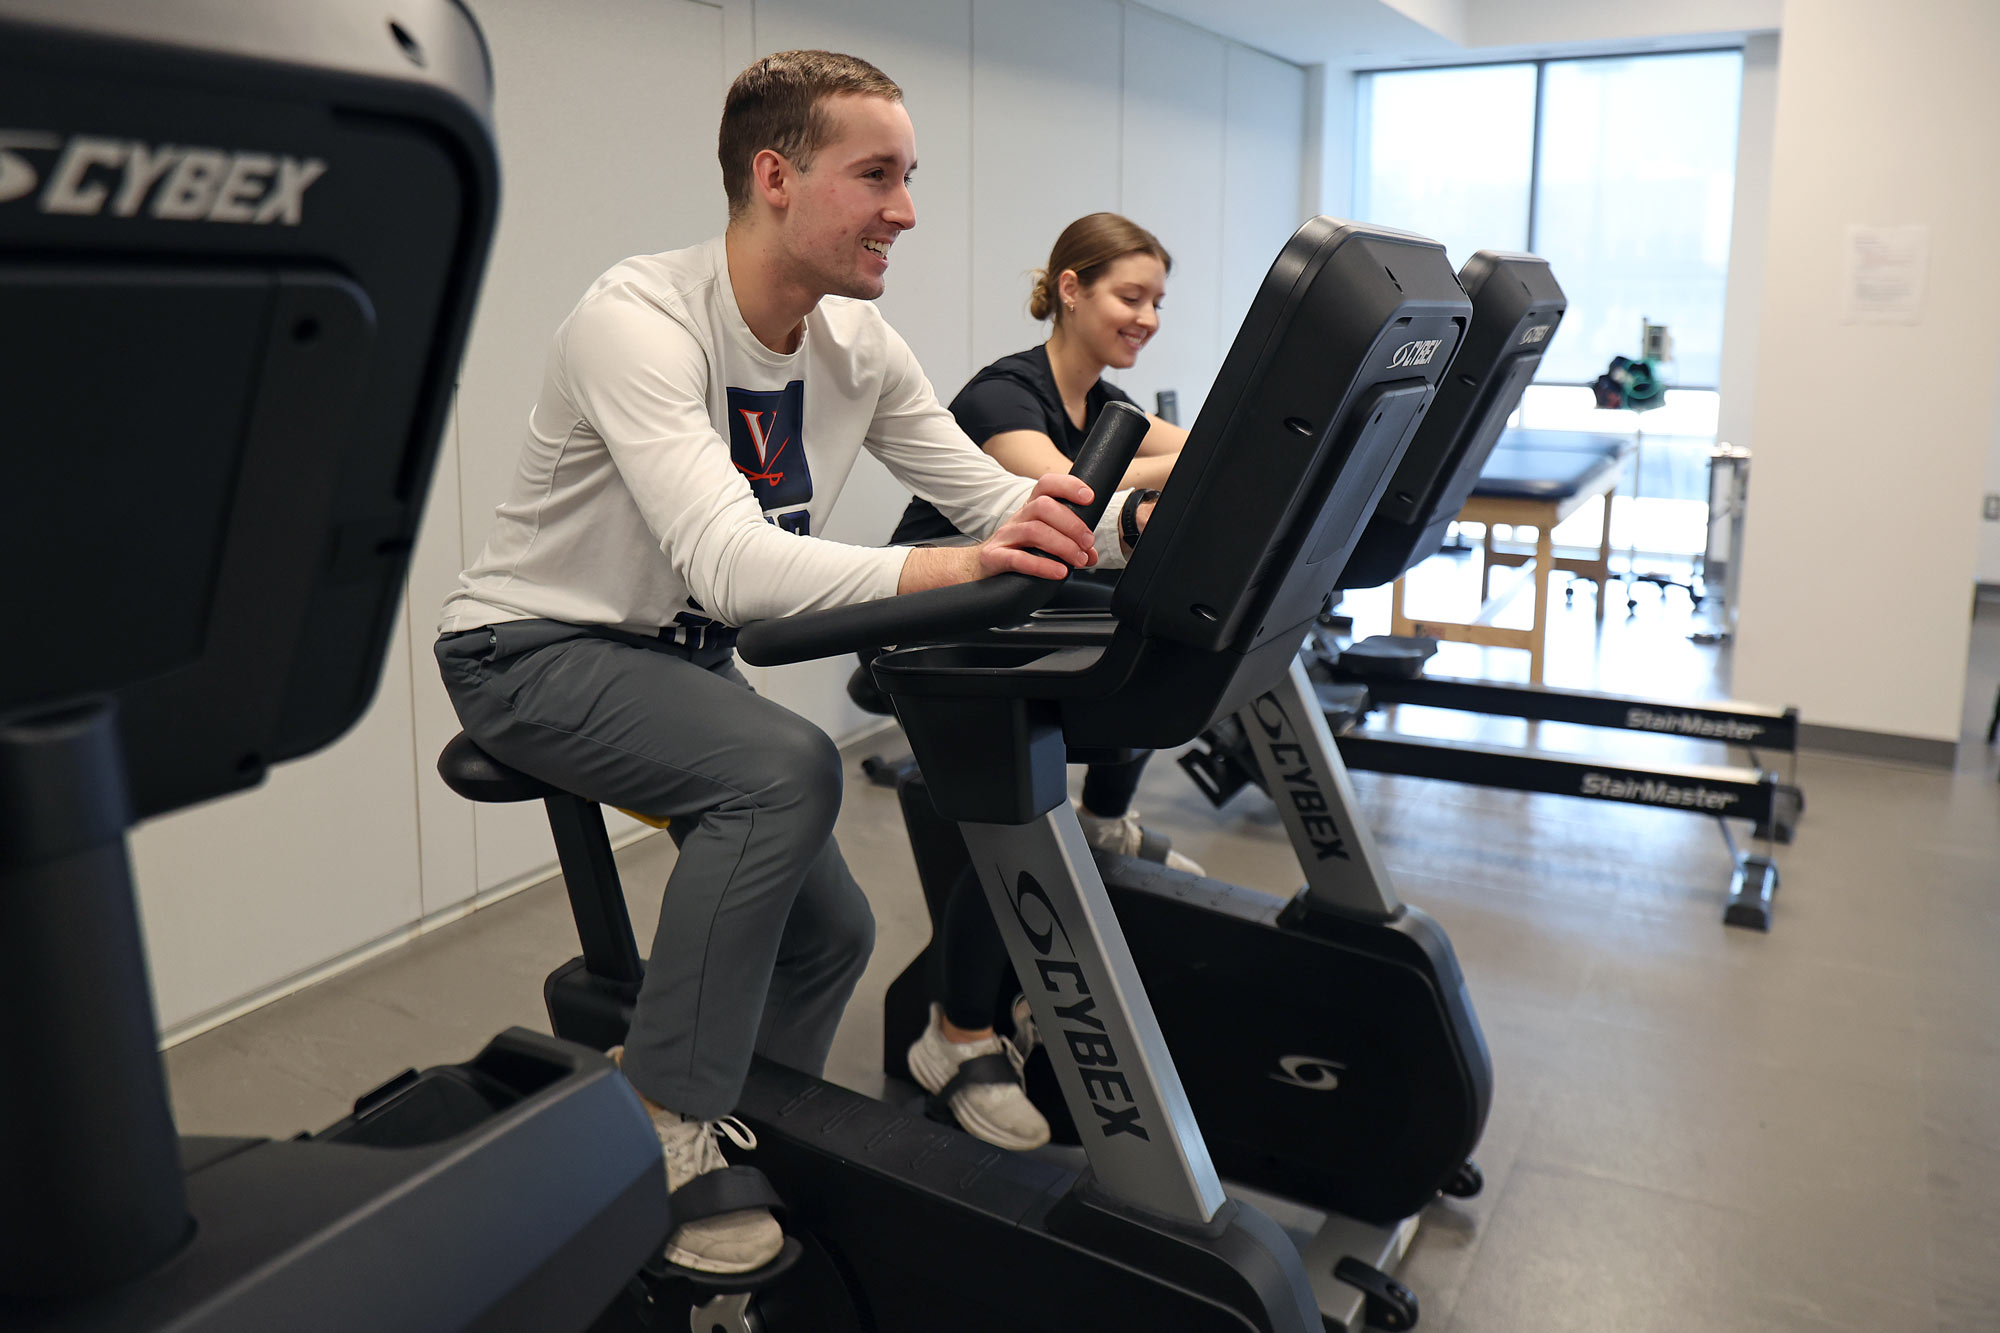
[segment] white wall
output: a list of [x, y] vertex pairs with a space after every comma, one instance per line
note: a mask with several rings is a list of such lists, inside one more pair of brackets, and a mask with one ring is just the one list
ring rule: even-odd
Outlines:
[[[1599, 0], [1475, 0], [1465, 6], [1463, 34], [1446, 33], [1472, 48], [1514, 47], [1539, 44], [1638, 43], [1651, 39], [1776, 30], [1789, 23], [1797, 10], [1817, 4], [1820, 0], [1807, 0], [1787, 6], [1783, 0], [1675, 0], [1675, 4], [1643, 5], [1606, 4]], [[1416, 0], [1403, 0], [1396, 6], [1408, 13]]]
[[133, 834], [130, 844], [159, 1019], [167, 1029], [379, 939], [416, 920], [421, 911], [411, 709], [409, 635], [400, 632], [391, 639], [383, 681], [373, 706], [354, 729], [311, 762], [279, 766], [262, 788], [149, 822]]
[[[1155, 232], [1175, 260], [1160, 330], [1133, 368], [1117, 376], [1120, 386], [1150, 410], [1157, 389], [1177, 389], [1183, 421], [1192, 422], [1222, 357], [1218, 331], [1223, 260], [1222, 229], [1224, 199], [1223, 152], [1228, 44], [1183, 22], [1135, 7], [1125, 10], [1123, 54], [1122, 143], [1120, 210]], [[1287, 181], [1294, 184], [1301, 165], [1295, 139]]]
[[1716, 439], [1742, 446], [1752, 446], [1751, 431], [1769, 220], [1773, 133], [1775, 126], [1779, 38], [1775, 33], [1749, 37], [1744, 47], [1735, 189], [1719, 376], [1720, 406]]
[[[1274, 258], [1300, 222], [1322, 210], [1316, 196], [1305, 193], [1301, 163], [1318, 156], [1319, 119], [1308, 99], [1309, 81], [1305, 71], [1258, 51], [1231, 45], [1226, 65], [1221, 228], [1220, 298], [1215, 321], [1214, 357], [1205, 369], [1205, 383], [1211, 382]], [[1167, 312], [1178, 322], [1182, 314], [1177, 305]], [[1183, 410], [1182, 424], [1191, 424], [1194, 416]]]
[[[1044, 336], [1024, 315], [1027, 281], [1065, 222], [1094, 209], [1124, 210], [1158, 231], [1177, 259], [1162, 333], [1142, 360], [1137, 393], [1172, 385], [1191, 420], [1256, 278], [1299, 220], [1305, 74], [1294, 66], [1120, 0], [608, 0], [559, 7], [532, 0], [469, 0], [493, 49], [503, 184], [500, 224], [380, 695], [355, 732], [323, 754], [277, 771], [265, 788], [150, 823], [133, 838], [160, 1022], [179, 1032], [550, 871], [554, 856], [538, 806], [471, 806], [435, 777], [434, 757], [458, 727], [430, 654], [438, 608], [479, 546], [512, 470], [551, 334], [591, 279], [622, 256], [690, 245], [720, 230], [725, 220], [714, 134], [726, 82], [757, 53], [809, 45], [852, 51], [876, 62], [903, 85], [919, 138], [918, 228], [900, 244], [884, 308], [947, 399], [980, 364]], [[763, 690], [843, 738], [871, 721], [844, 698], [844, 662], [751, 673]], [[831, 538], [882, 542], [908, 497], [867, 458], [848, 481]], [[614, 837], [637, 827], [614, 816]]]
[[1310, 111], [1317, 119], [1317, 139], [1308, 169], [1316, 172], [1315, 193], [1306, 198], [1311, 211], [1339, 218], [1351, 218], [1353, 209], [1358, 87], [1358, 77], [1353, 69], [1329, 66], [1317, 66], [1307, 88]]
[[[1982, 0], [1954, 0], [1887, 11], [1870, 0], [1817, 0], [1788, 8], [1780, 57], [1756, 398], [1751, 425], [1755, 457], [1734, 686], [1739, 697], [1797, 703], [1808, 722], [1941, 740], [1958, 738], [1967, 649], [1969, 596], [1979, 536], [1977, 505], [1995, 436], [1994, 368], [2000, 364], [2000, 273], [1990, 260], [2000, 229], [2000, 160], [1986, 139], [2000, 119], [2000, 9]], [[1915, 325], [1843, 324], [1840, 299], [1844, 236], [1847, 225], [1924, 224], [1932, 230], [1927, 294]], [[1870, 644], [1894, 646], [1890, 681]]]

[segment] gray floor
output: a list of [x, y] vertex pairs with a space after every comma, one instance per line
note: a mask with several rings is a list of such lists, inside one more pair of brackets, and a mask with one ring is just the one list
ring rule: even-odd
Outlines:
[[[1493, 1052], [1498, 1090], [1480, 1158], [1489, 1185], [1477, 1201], [1433, 1206], [1403, 1275], [1424, 1303], [1423, 1329], [1467, 1333], [1669, 1330], [2000, 1330], [2000, 789], [1982, 736], [2000, 665], [2000, 607], [1988, 607], [1975, 636], [1964, 761], [1958, 774], [1812, 755], [1800, 767], [1810, 806], [1796, 845], [1779, 850], [1784, 882], [1771, 935], [1724, 929], [1718, 918], [1729, 861], [1712, 824], [1672, 814], [1365, 774], [1355, 782], [1404, 894], [1439, 917], [1453, 937]], [[541, 1027], [540, 979], [575, 949], [565, 899], [554, 881], [174, 1049], [167, 1060], [183, 1131], [288, 1134], [338, 1118], [356, 1094], [408, 1065], [462, 1059], [505, 1024]], [[878, 952], [840, 1033], [830, 1076], [873, 1089], [881, 990], [926, 938], [922, 907], [891, 794], [867, 785], [853, 769], [838, 835], [879, 916]], [[1643, 594], [1639, 615], [1594, 634], [1587, 595], [1556, 623], [1551, 678], [1637, 691], [1713, 693], [1726, 664], [1685, 644], [1685, 602]], [[1215, 875], [1286, 892], [1297, 882], [1270, 805], [1250, 793], [1217, 814], [1164, 758], [1149, 771], [1140, 807]], [[660, 836], [620, 853], [637, 920], [648, 922], [674, 852]], [[1519, 674], [1508, 654], [1473, 654], [1450, 669]], [[1576, 736], [1545, 727], [1543, 744], [1572, 744]], [[1382, 608], [1361, 599], [1363, 629]]]

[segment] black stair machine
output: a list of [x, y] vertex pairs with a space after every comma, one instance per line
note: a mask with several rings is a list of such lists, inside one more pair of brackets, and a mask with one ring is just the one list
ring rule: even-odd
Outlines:
[[124, 834], [137, 821], [258, 784], [271, 764], [313, 753], [351, 726], [374, 695], [498, 203], [487, 59], [475, 24], [457, 4], [410, 0], [395, 11], [328, 0], [281, 6], [0, 2], [0, 447], [10, 500], [0, 546], [10, 577], [0, 678], [0, 1012], [9, 1022], [7, 1069], [0, 1081], [0, 1326], [22, 1333], [343, 1333], [564, 1332], [588, 1326], [670, 1228], [658, 1144], [629, 1085], [593, 1051], [515, 1029], [470, 1061], [393, 1079], [333, 1128], [293, 1140], [176, 1136], [163, 1075]]
[[[1085, 1129], [1086, 1173], [988, 1147], [955, 1130], [759, 1060], [738, 1111], [761, 1141], [751, 1160], [777, 1184], [815, 1253], [747, 1310], [771, 1329], [792, 1284], [844, 1289], [855, 1303], [851, 1326], [885, 1330], [1069, 1330], [1086, 1327], [1326, 1329], [1411, 1326], [1416, 1313], [1406, 1294], [1344, 1251], [1306, 1254], [1258, 1211], [1227, 1199], [1152, 1007], [1164, 997], [1141, 981], [1062, 791], [1066, 748], [1182, 744], [1219, 712], [1285, 692], [1297, 646], [1409, 438], [1468, 314], [1438, 246], [1400, 233], [1315, 218], [1290, 240], [1265, 281], [1109, 614], [1034, 618], [1054, 586], [1011, 577], [745, 627], [739, 648], [752, 663], [804, 660], [887, 643], [926, 645], [884, 655], [878, 671], [977, 858], [985, 887], [1045, 1033], [1066, 1035], [1051, 1059], [1067, 1105]], [[556, 1031], [601, 1044], [617, 1040], [642, 971], [596, 808], [494, 766], [460, 738], [439, 761], [448, 781], [484, 799], [546, 799], [587, 952], [551, 976], [547, 992]], [[1210, 968], [1198, 981], [1212, 994], [1262, 979]], [[1099, 423], [1135, 446], [1144, 421], [1120, 410]], [[1473, 1120], [1484, 1114], [1484, 1053], [1473, 1032], [1480, 1073]], [[1448, 1003], [1464, 1004], [1454, 971]]]

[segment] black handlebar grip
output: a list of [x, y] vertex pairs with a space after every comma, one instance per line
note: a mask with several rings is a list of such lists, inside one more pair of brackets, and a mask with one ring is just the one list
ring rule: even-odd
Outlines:
[[1088, 506], [1069, 505], [1094, 530], [1151, 425], [1149, 417], [1140, 409], [1129, 403], [1115, 401], [1107, 403], [1073, 462], [1072, 473], [1092, 487], [1093, 499]]
[[[940, 640], [1025, 620], [1053, 597], [1061, 581], [1020, 574], [1001, 574], [970, 583], [756, 622], [742, 627], [736, 648], [747, 663], [763, 666], [802, 661], [891, 644]], [[1129, 403], [1107, 403], [1071, 469], [1091, 487], [1094, 497], [1088, 506], [1068, 505], [1094, 529], [1151, 423], [1145, 414]]]

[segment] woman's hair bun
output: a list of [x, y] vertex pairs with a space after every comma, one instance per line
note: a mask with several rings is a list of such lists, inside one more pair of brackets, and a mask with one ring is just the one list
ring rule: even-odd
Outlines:
[[[1118, 214], [1099, 212], [1077, 219], [1062, 231], [1052, 251], [1046, 268], [1035, 270], [1035, 280], [1028, 306], [1031, 317], [1042, 321], [1056, 312], [1060, 276], [1073, 273], [1079, 290], [1086, 293], [1098, 282], [1110, 264], [1129, 254], [1147, 254], [1156, 258], [1167, 273], [1171, 271], [1171, 257], [1154, 235]], [[1055, 314], [1059, 324], [1064, 316]]]
[[1043, 270], [1036, 270], [1029, 299], [1028, 308], [1030, 316], [1037, 321], [1047, 319], [1052, 308], [1047, 272]]

